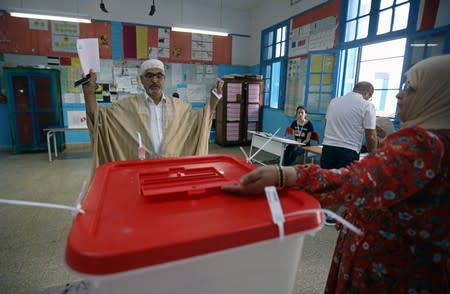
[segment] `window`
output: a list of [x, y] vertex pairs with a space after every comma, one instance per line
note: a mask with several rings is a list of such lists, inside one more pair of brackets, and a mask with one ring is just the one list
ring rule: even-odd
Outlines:
[[339, 79], [338, 94], [343, 95], [351, 91], [356, 82], [365, 80], [370, 82], [374, 85], [375, 91], [371, 101], [376, 107], [378, 116], [394, 116], [396, 111], [396, 95], [403, 78], [403, 73], [408, 31], [416, 26], [416, 20], [412, 16], [418, 9], [418, 1], [398, 0], [350, 0], [346, 3], [342, 2], [347, 12], [345, 22], [345, 29], [342, 33], [343, 38], [339, 62]]
[[284, 96], [286, 80], [287, 47], [288, 28], [288, 21], [275, 26], [262, 32], [261, 57], [261, 71], [264, 76], [264, 105], [272, 108], [279, 109], [284, 106]]
[[394, 117], [396, 109], [396, 97], [402, 77], [402, 72], [406, 42], [406, 37], [400, 39], [384, 42], [348, 49], [342, 53], [341, 60], [346, 65], [346, 70], [341, 83], [339, 95], [343, 95], [351, 91], [354, 85], [358, 81], [370, 81], [374, 86], [375, 90], [373, 95], [371, 101], [375, 106], [377, 111], [377, 116], [385, 116]]
[[344, 42], [351, 42], [402, 30], [406, 30], [408, 24], [409, 16], [411, 8], [410, 1], [404, 0], [380, 0], [376, 1], [366, 0], [349, 0], [347, 6], [347, 13], [345, 23], [345, 27]]
[[410, 61], [411, 66], [420, 61], [429, 57], [440, 55], [444, 53], [445, 44], [446, 40], [446, 33], [432, 33], [430, 34], [423, 34], [413, 39], [409, 45], [411, 53], [411, 63]]
[[371, 0], [349, 0], [348, 3], [346, 26], [345, 40], [346, 42], [351, 41], [358, 39], [367, 38], [369, 26], [371, 5]]
[[335, 68], [336, 60], [335, 53], [330, 54], [326, 53], [311, 53], [309, 57], [309, 76], [307, 92], [307, 98], [306, 105], [309, 112], [320, 113], [326, 113], [328, 105], [334, 95], [335, 73]]
[[390, 32], [406, 29], [408, 22], [408, 18], [410, 7], [409, 1], [403, 0], [381, 0], [380, 4], [378, 24], [377, 31], [377, 35], [384, 34]]

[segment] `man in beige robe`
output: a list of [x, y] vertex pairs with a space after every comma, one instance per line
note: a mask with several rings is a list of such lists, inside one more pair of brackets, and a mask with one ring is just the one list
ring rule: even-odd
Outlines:
[[164, 65], [160, 60], [152, 59], [142, 63], [140, 67], [140, 80], [146, 92], [119, 100], [110, 107], [97, 106], [95, 95], [96, 74], [91, 71], [90, 81], [83, 86], [88, 122], [93, 148], [93, 163], [95, 168], [102, 164], [113, 161], [137, 159], [139, 143], [137, 132], [141, 136], [146, 158], [187, 156], [192, 155], [208, 155], [208, 143], [214, 110], [222, 94], [222, 90], [218, 82], [215, 86], [215, 96], [211, 91], [211, 97], [203, 109], [192, 109], [192, 105], [179, 99], [164, 95], [165, 73]]

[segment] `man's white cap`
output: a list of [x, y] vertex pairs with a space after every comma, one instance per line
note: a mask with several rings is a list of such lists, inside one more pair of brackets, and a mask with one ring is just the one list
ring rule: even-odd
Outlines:
[[163, 62], [157, 59], [149, 59], [142, 63], [140, 67], [140, 75], [143, 75], [144, 73], [147, 69], [156, 68], [161, 70], [161, 72], [165, 73], [165, 70]]

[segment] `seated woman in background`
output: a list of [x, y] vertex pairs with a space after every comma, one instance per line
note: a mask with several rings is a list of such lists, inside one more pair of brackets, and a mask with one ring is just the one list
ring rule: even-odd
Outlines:
[[[293, 121], [289, 128], [293, 130], [294, 140], [299, 141], [303, 143], [307, 146], [309, 146], [312, 133], [314, 132], [314, 128], [312, 123], [306, 119], [307, 111], [303, 106], [298, 106], [296, 110], [296, 114], [297, 120]], [[296, 145], [288, 145], [284, 152], [282, 166], [288, 166], [293, 164], [298, 156], [304, 154], [304, 150], [300, 146]]]

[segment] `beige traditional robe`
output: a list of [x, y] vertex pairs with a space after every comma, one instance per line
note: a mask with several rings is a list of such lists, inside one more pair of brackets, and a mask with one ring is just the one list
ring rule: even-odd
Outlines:
[[192, 109], [191, 105], [179, 99], [167, 97], [159, 103], [163, 103], [163, 139], [160, 154], [155, 154], [150, 134], [150, 112], [144, 93], [134, 96], [128, 97], [113, 103], [111, 107], [98, 106], [94, 117], [88, 118], [88, 126], [92, 140], [94, 169], [100, 165], [112, 161], [137, 159], [138, 141], [137, 131], [141, 134], [143, 144], [146, 151], [146, 158], [163, 157], [171, 157], [208, 154], [209, 135], [213, 116], [208, 102], [203, 109]]

